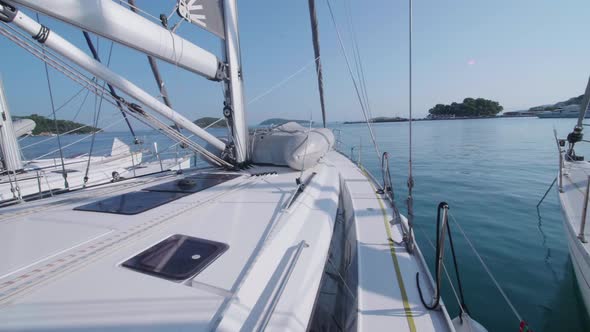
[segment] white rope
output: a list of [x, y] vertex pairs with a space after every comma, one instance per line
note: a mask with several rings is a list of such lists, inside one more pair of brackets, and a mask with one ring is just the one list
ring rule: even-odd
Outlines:
[[506, 302], [507, 303], [518, 320], [522, 322], [523, 321], [521, 316], [518, 312], [515, 307], [509, 299], [505, 292], [503, 290], [499, 283], [495, 278], [486, 264], [468, 237], [459, 223], [455, 218], [449, 210], [449, 214], [452, 220], [458, 228], [462, 234], [468, 244], [471, 248], [473, 252], [480, 262], [482, 266]]

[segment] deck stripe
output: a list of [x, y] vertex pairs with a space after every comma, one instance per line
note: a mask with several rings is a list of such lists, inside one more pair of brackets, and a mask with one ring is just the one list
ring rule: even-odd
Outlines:
[[[395, 248], [393, 244], [391, 230], [389, 226], [389, 219], [384, 205], [382, 201], [382, 197], [376, 194], [377, 200], [380, 206], [384, 220], [384, 225], [387, 233], [390, 252], [398, 281], [398, 285], [400, 290], [403, 302], [404, 309], [409, 328], [411, 332], [416, 332], [416, 328], [405, 287], [402, 276]], [[375, 191], [376, 192], [375, 188], [370, 179], [369, 178], [369, 182]]]

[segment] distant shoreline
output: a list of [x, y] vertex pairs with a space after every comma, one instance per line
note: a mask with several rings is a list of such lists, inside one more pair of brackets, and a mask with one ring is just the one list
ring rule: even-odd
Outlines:
[[[529, 116], [531, 115], [523, 116], [505, 116], [501, 115], [499, 116], [489, 116], [467, 117], [443, 118], [431, 118], [433, 119], [425, 118], [421, 118], [411, 120], [413, 121], [437, 121], [458, 120], [484, 119], [514, 118], [523, 118], [527, 117], [532, 118], [538, 118], [535, 116]], [[371, 123], [380, 123], [401, 122], [408, 122], [410, 119], [397, 119], [395, 120], [371, 121]], [[341, 124], [355, 124], [366, 123], [366, 121], [346, 121]]]

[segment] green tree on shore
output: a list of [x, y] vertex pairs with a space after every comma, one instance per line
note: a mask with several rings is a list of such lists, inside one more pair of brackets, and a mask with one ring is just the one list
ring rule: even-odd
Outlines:
[[465, 98], [462, 103], [458, 103], [454, 102], [449, 105], [438, 104], [429, 110], [430, 115], [438, 116], [453, 115], [457, 117], [467, 117], [490, 116], [494, 116], [502, 111], [503, 107], [498, 102], [482, 98]]

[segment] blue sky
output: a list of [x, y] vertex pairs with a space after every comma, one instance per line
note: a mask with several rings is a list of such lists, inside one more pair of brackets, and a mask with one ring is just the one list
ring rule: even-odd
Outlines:
[[[429, 108], [438, 103], [448, 103], [468, 97], [482, 97], [499, 101], [507, 111], [563, 100], [582, 93], [590, 71], [590, 44], [585, 41], [590, 25], [587, 15], [590, 10], [590, 2], [583, 0], [554, 1], [548, 0], [446, 1], [414, 1], [414, 114], [419, 117], [425, 116]], [[321, 118], [313, 66], [313, 54], [307, 4], [307, 0], [287, 1], [240, 0], [239, 5], [242, 52], [246, 100], [251, 100], [308, 64], [307, 69], [268, 95], [247, 106], [248, 123], [254, 124], [271, 117], [278, 117], [317, 120]], [[345, 1], [350, 1], [363, 61], [368, 89], [374, 116], [407, 116], [408, 106], [408, 2], [396, 0], [331, 0], [347, 49], [352, 50], [344, 8]], [[0, 73], [3, 77], [12, 113], [16, 115], [51, 113], [42, 63], [3, 37], [0, 37]], [[325, 0], [317, 0], [328, 114], [328, 121], [358, 120], [362, 117], [330, 17]], [[191, 119], [207, 116], [221, 116], [222, 98], [220, 85], [162, 62], [161, 67], [175, 109]], [[156, 96], [157, 90], [144, 55], [116, 44], [110, 67]], [[220, 42], [213, 36], [183, 22], [178, 34], [218, 54]], [[58, 105], [77, 91], [79, 87], [52, 70], [51, 77]], [[86, 51], [81, 32], [59, 22], [42, 17], [41, 21]], [[137, 0], [138, 5], [155, 16], [171, 11], [175, 1]], [[93, 117], [94, 98], [90, 95], [76, 120], [89, 123]], [[82, 101], [81, 97], [58, 113], [59, 118], [72, 119]], [[104, 126], [118, 118], [114, 108], [106, 105], [100, 125]], [[110, 43], [106, 40], [100, 40], [101, 56], [106, 59]], [[122, 122], [110, 127], [116, 130], [126, 128]]]

